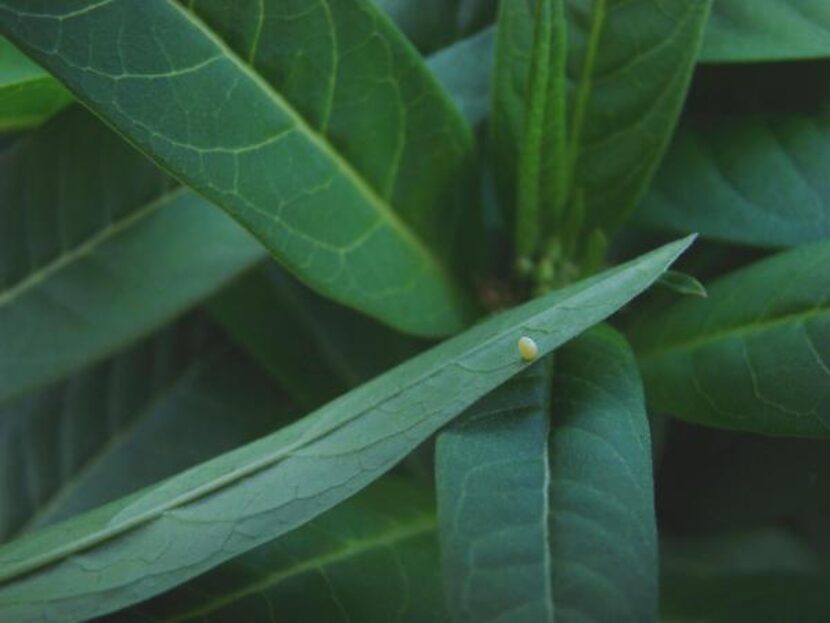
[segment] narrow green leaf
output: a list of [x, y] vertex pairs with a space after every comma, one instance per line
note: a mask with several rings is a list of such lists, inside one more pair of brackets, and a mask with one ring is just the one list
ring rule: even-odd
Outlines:
[[671, 290], [679, 294], [706, 298], [708, 295], [706, 290], [702, 283], [693, 276], [683, 272], [670, 270], [665, 272], [658, 281], [658, 284]]
[[599, 227], [609, 233], [622, 222], [642, 197], [667, 146], [684, 100], [710, 4], [710, 0], [677, 0], [667, 3], [660, 0], [572, 0], [569, 4], [569, 73], [575, 84], [569, 139], [572, 175], [571, 193], [584, 192], [586, 232]]
[[127, 343], [158, 328], [267, 255], [258, 243], [234, 222], [191, 193], [175, 189], [163, 174], [84, 110], [74, 108], [63, 113], [32, 134], [21, 137], [0, 155], [0, 398], [0, 402], [47, 384], [78, 368], [101, 359]]
[[274, 262], [267, 262], [227, 287], [209, 303], [209, 309], [224, 328], [279, 380], [282, 387], [299, 403], [308, 407], [316, 407], [401, 362], [423, 348], [427, 344], [395, 332], [352, 310], [342, 307], [315, 294], [289, 275]]
[[830, 238], [830, 136], [830, 62], [813, 62], [794, 65], [708, 68], [700, 72], [690, 98], [690, 112], [683, 119], [650, 190], [637, 213], [640, 223], [673, 231], [696, 231], [709, 238], [760, 246], [788, 246]]
[[547, 357], [516, 376], [480, 400], [438, 437], [436, 448], [436, 472], [443, 573], [453, 623], [500, 621], [539, 623], [554, 622], [554, 606], [551, 596], [551, 564], [548, 549], [548, 446], [551, 357]]
[[31, 61], [4, 38], [0, 37], [0, 131], [9, 131], [26, 129], [40, 124], [72, 101], [72, 97], [60, 83]]
[[385, 478], [298, 530], [227, 563], [175, 590], [100, 620], [116, 622], [157, 623], [236, 623], [243, 621], [293, 620], [320, 623], [340, 623], [345, 620], [363, 623], [386, 623], [397, 620], [413, 623], [438, 623], [446, 620], [438, 566], [438, 552], [433, 504], [429, 492], [400, 480]]
[[471, 125], [478, 125], [488, 116], [490, 104], [490, 87], [493, 62], [493, 51], [495, 32], [493, 27], [485, 29], [473, 36], [461, 40], [429, 56], [426, 60], [427, 66], [444, 88]]
[[830, 242], [803, 247], [763, 260], [716, 281], [709, 289], [709, 299], [681, 301], [656, 317], [641, 318], [632, 334], [641, 363], [651, 404], [691, 422], [758, 433], [830, 437], [830, 290]]
[[515, 346], [520, 335], [533, 335], [541, 357], [614, 312], [655, 281], [691, 242], [690, 237], [668, 245], [633, 261], [489, 319], [349, 393], [294, 424], [139, 493], [72, 520], [15, 541], [0, 550], [0, 617], [17, 621], [38, 621], [45, 609], [67, 623], [101, 615], [162, 592], [263, 543], [300, 526], [372, 482], [453, 417], [526, 367]]
[[714, 0], [711, 17], [707, 25], [699, 60], [706, 62], [754, 62], [768, 60], [789, 60], [830, 56], [830, 4], [824, 0]]
[[240, 6], [217, 0], [190, 1], [187, 7], [168, 1], [92, 0], [37, 9], [24, 0], [0, 2], [0, 29], [57, 76], [82, 100], [158, 163], [236, 218], [294, 273], [318, 291], [403, 330], [422, 335], [443, 335], [464, 327], [468, 312], [448, 270], [465, 204], [454, 199], [458, 184], [465, 176], [472, 144], [470, 129], [401, 35], [368, 0], [345, 0], [314, 4], [271, 0]]
[[61, 520], [130, 493], [273, 430], [287, 404], [266, 375], [232, 348], [211, 325], [198, 317], [182, 320], [110, 359], [89, 368], [37, 394], [0, 406], [0, 540]]
[[573, 341], [557, 353], [554, 378], [552, 428], [550, 439], [550, 544], [552, 560], [554, 601], [557, 622], [608, 621], [637, 623], [654, 620], [657, 606], [657, 535], [654, 509], [650, 438], [641, 382], [633, 355], [623, 337], [607, 327], [600, 327]]

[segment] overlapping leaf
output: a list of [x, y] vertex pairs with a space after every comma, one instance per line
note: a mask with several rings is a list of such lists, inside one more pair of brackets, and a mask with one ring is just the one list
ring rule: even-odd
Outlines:
[[263, 248], [236, 223], [193, 194], [175, 189], [163, 174], [89, 114], [78, 108], [66, 111], [31, 135], [22, 136], [0, 155], [0, 345], [0, 402], [37, 388], [105, 356], [134, 339], [156, 329], [265, 256]]
[[451, 251], [462, 248], [454, 238], [462, 217], [455, 193], [465, 174], [471, 143], [469, 128], [395, 28], [366, 0], [345, 0], [337, 2], [269, 1], [239, 5], [207, 0], [182, 4], [160, 0], [138, 3], [127, 0], [93, 1], [36, 8], [22, 0], [0, 2], [0, 29], [57, 76], [80, 98], [153, 159], [223, 208], [255, 234], [267, 248], [314, 289], [402, 329], [418, 334], [437, 335], [459, 330], [466, 320], [464, 304], [450, 274]]
[[633, 335], [644, 374], [650, 403], [679, 417], [702, 424], [768, 434], [830, 436], [830, 242], [798, 248], [757, 263], [716, 281], [709, 290], [709, 299], [681, 301], [657, 317], [640, 318]]
[[519, 372], [525, 366], [515, 349], [520, 335], [534, 335], [542, 356], [610, 314], [651, 284], [691, 242], [687, 239], [666, 246], [633, 261], [495, 317], [407, 362], [331, 403], [289, 427], [212, 460], [156, 486], [72, 520], [11, 543], [0, 550], [0, 615], [14, 620], [41, 621], [46, 613], [68, 622], [101, 615], [159, 593], [305, 523], [379, 477], [435, 431], [488, 392]]
[[268, 620], [278, 617], [321, 623], [339, 623], [346, 620], [364, 623], [387, 623], [396, 619], [416, 623], [434, 623], [446, 620], [440, 582], [434, 510], [428, 492], [403, 481], [386, 478], [295, 532], [233, 560], [173, 591], [101, 620], [106, 622], [215, 623]]
[[550, 478], [547, 453], [550, 409], [551, 362], [549, 356], [515, 377], [482, 399], [438, 438], [436, 449], [436, 472], [443, 573], [453, 623], [500, 621], [539, 623], [555, 621], [551, 590], [551, 561], [548, 549], [548, 487]]
[[272, 430], [280, 420], [286, 421], [287, 404], [270, 380], [222, 339], [218, 330], [198, 317], [180, 321], [112, 358], [80, 372], [35, 395], [0, 405], [0, 540], [50, 524], [132, 492]]
[[72, 101], [72, 97], [60, 83], [31, 61], [6, 40], [0, 37], [0, 131], [20, 130], [40, 124]]

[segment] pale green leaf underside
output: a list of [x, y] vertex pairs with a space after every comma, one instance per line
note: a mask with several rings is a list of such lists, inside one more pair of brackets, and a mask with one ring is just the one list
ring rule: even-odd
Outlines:
[[438, 437], [436, 448], [436, 471], [443, 577], [454, 623], [541, 623], [554, 621], [554, 605], [551, 595], [551, 563], [548, 548], [548, 444], [551, 367], [549, 357], [519, 374], [480, 400]]
[[489, 319], [457, 337], [447, 341], [340, 398], [293, 425], [128, 498], [12, 543], [0, 550], [0, 617], [20, 621], [43, 621], [45, 613], [58, 614], [66, 622], [84, 620], [150, 597], [297, 527], [366, 486], [468, 406], [525, 367], [515, 347], [520, 335], [533, 336], [542, 356], [615, 311], [656, 280], [692, 241], [684, 238], [633, 261]]
[[292, 2], [268, 0], [244, 9], [213, 1], [190, 2], [188, 8], [166, 1], [103, 0], [36, 8], [21, 0], [0, 2], [0, 29], [59, 78], [88, 105], [165, 168], [230, 213], [256, 235], [272, 253], [316, 290], [409, 332], [436, 335], [456, 331], [466, 323], [466, 312], [446, 266], [454, 241], [453, 223], [460, 223], [453, 196], [472, 144], [469, 128], [399, 34], [367, 0]]
[[554, 604], [557, 623], [605, 622], [636, 623], [655, 620], [657, 601], [657, 533], [654, 507], [650, 436], [641, 383], [633, 355], [622, 335], [602, 326], [583, 335], [556, 353], [550, 445], [550, 541]]
[[233, 349], [216, 329], [199, 317], [182, 320], [108, 360], [84, 370], [34, 395], [0, 406], [0, 541], [88, 510], [132, 492], [271, 431], [285, 402], [267, 375]]
[[238, 623], [244, 621], [292, 620], [319, 623], [387, 623], [398, 620], [414, 623], [437, 623], [446, 620], [438, 571], [438, 557], [434, 510], [429, 492], [400, 480], [385, 478], [296, 531], [226, 563], [173, 591], [104, 618], [101, 622], [170, 623]]
[[721, 278], [709, 288], [709, 299], [681, 301], [656, 317], [640, 319], [633, 334], [651, 402], [658, 408], [693, 422], [760, 433], [830, 437], [830, 242], [796, 248]]
[[826, 175], [830, 167], [830, 113], [817, 116], [724, 118], [696, 121], [692, 119], [681, 125], [650, 190], [638, 211], [637, 220], [648, 225], [679, 232], [694, 231], [713, 239], [763, 246], [787, 246], [817, 241], [830, 237], [830, 178]]
[[699, 59], [704, 62], [746, 62], [770, 60], [787, 60], [824, 57], [830, 57], [830, 4], [825, 0], [714, 0], [711, 16], [707, 26]]
[[165, 176], [88, 113], [76, 108], [68, 110], [31, 134], [21, 138], [0, 154], [0, 345], [0, 402], [34, 389], [101, 358], [168, 321], [265, 256], [263, 248], [237, 224], [196, 195], [173, 187]]
[[19, 51], [5, 39], [0, 36], [0, 131], [10, 131], [19, 130], [35, 126], [41, 123], [72, 101], [72, 97], [63, 86]]

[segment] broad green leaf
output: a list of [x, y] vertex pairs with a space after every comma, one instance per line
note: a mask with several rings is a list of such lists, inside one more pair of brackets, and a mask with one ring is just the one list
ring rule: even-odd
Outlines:
[[584, 197], [586, 232], [599, 227], [608, 233], [621, 223], [642, 197], [665, 150], [675, 126], [685, 95], [709, 10], [710, 0], [676, 0], [667, 3], [660, 0], [570, 0], [568, 71], [575, 85], [569, 136], [570, 165], [572, 172], [571, 191]]
[[60, 83], [31, 61], [4, 38], [0, 38], [0, 131], [20, 130], [40, 124], [72, 101], [72, 97]]
[[388, 623], [396, 620], [414, 623], [439, 623], [446, 620], [440, 581], [434, 511], [429, 493], [402, 480], [385, 478], [302, 528], [225, 564], [179, 588], [101, 620], [114, 622], [199, 623], [236, 623], [243, 621], [295, 620], [317, 623], [340, 623], [345, 620], [363, 623]]
[[600, 327], [573, 341], [556, 353], [550, 445], [550, 513], [549, 524], [554, 603], [557, 622], [606, 621], [638, 623], [654, 620], [657, 606], [657, 537], [654, 507], [650, 438], [641, 382], [633, 355], [623, 336], [606, 327]]
[[73, 107], [31, 134], [23, 135], [0, 155], [0, 402], [47, 384], [78, 368], [107, 356], [128, 342], [154, 330], [200, 300], [266, 255], [260, 245], [233, 221], [196, 196], [175, 187], [154, 166], [86, 112]]
[[309, 5], [305, 0], [234, 3], [206, 0], [181, 4], [167, 1], [91, 0], [37, 9], [24, 0], [0, 2], [0, 30], [56, 75], [84, 102], [158, 163], [237, 219], [294, 273], [319, 292], [411, 333], [440, 336], [461, 329], [469, 316], [449, 270], [458, 227], [463, 223], [462, 203], [455, 200], [460, 180], [465, 178], [472, 143], [470, 129], [402, 36], [367, 0], [345, 0]]
[[766, 65], [736, 68], [707, 68], [700, 73], [690, 96], [690, 111], [682, 121], [651, 188], [636, 214], [640, 223], [673, 231], [695, 231], [710, 238], [760, 246], [788, 246], [830, 238], [830, 124], [830, 62], [815, 62], [772, 66]]
[[554, 622], [554, 604], [551, 598], [551, 563], [548, 548], [548, 443], [551, 372], [551, 357], [547, 357], [516, 376], [479, 401], [438, 437], [436, 448], [436, 472], [443, 575], [453, 623], [500, 621], [539, 623]]
[[420, 51], [425, 54], [437, 51], [451, 45], [455, 42], [476, 32], [492, 22], [496, 9], [497, 0], [374, 0], [375, 4], [382, 8]]
[[779, 435], [830, 436], [830, 248], [830, 242], [803, 247], [765, 259], [716, 281], [709, 289], [709, 299], [680, 301], [657, 317], [640, 318], [632, 334], [644, 374], [649, 400], [655, 407], [687, 420], [712, 426]]
[[353, 311], [338, 305], [313, 293], [272, 262], [267, 262], [227, 287], [209, 303], [209, 310], [235, 340], [243, 346], [278, 379], [283, 388], [302, 405], [315, 408], [413, 355], [426, 344], [395, 332]]
[[267, 376], [238, 353], [205, 321], [192, 317], [175, 324], [110, 359], [82, 371], [37, 394], [0, 406], [0, 540], [67, 518], [134, 491], [273, 430], [288, 407]]
[[706, 62], [754, 62], [768, 60], [787, 60], [830, 56], [830, 4], [825, 0], [714, 0], [711, 16], [706, 28], [699, 60]]
[[471, 125], [478, 125], [488, 116], [490, 104], [490, 86], [493, 63], [493, 49], [495, 34], [494, 28], [487, 28], [472, 36], [461, 40], [427, 57], [426, 62], [428, 67], [444, 88]]
[[489, 319], [332, 402], [294, 424], [132, 496], [14, 542], [0, 549], [0, 619], [38, 621], [44, 611], [68, 623], [104, 614], [162, 592], [301, 525], [375, 480], [456, 415], [526, 367], [515, 347], [520, 335], [533, 335], [543, 356], [615, 311], [655, 281], [691, 242], [689, 238], [668, 245], [633, 261]]

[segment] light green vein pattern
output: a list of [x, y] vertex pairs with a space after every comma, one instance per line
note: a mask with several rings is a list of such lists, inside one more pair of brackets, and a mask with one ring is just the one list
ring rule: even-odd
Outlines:
[[104, 357], [133, 340], [154, 330], [266, 255], [261, 246], [235, 222], [188, 191], [174, 189], [166, 176], [88, 113], [74, 107], [57, 116], [36, 131], [19, 139], [0, 155], [0, 350], [0, 403], [33, 390]]
[[521, 335], [534, 336], [542, 356], [609, 315], [654, 282], [692, 241], [689, 237], [656, 250], [633, 261], [489, 319], [332, 402], [291, 426], [194, 468], [159, 485], [52, 528], [48, 528], [0, 548], [0, 617], [23, 622], [43, 621], [58, 615], [68, 623], [100, 615], [155, 595], [305, 523], [371, 483], [469, 405], [526, 367], [515, 347]]
[[641, 361], [649, 400], [658, 408], [688, 420], [707, 425], [776, 435], [830, 436], [830, 243], [824, 242], [779, 254], [722, 278], [709, 287], [709, 299], [681, 301], [656, 318], [640, 319], [632, 335]]
[[38, 9], [23, 0], [0, 2], [0, 29], [63, 81], [78, 96], [152, 158], [227, 211], [253, 232], [287, 267], [320, 292], [407, 331], [435, 336], [460, 329], [467, 318], [449, 270], [458, 215], [453, 196], [465, 169], [471, 142], [470, 130], [411, 49], [381, 13], [365, 0], [295, 2], [268, 0], [245, 7], [212, 1], [189, 3], [191, 10], [168, 0], [84, 2]]

